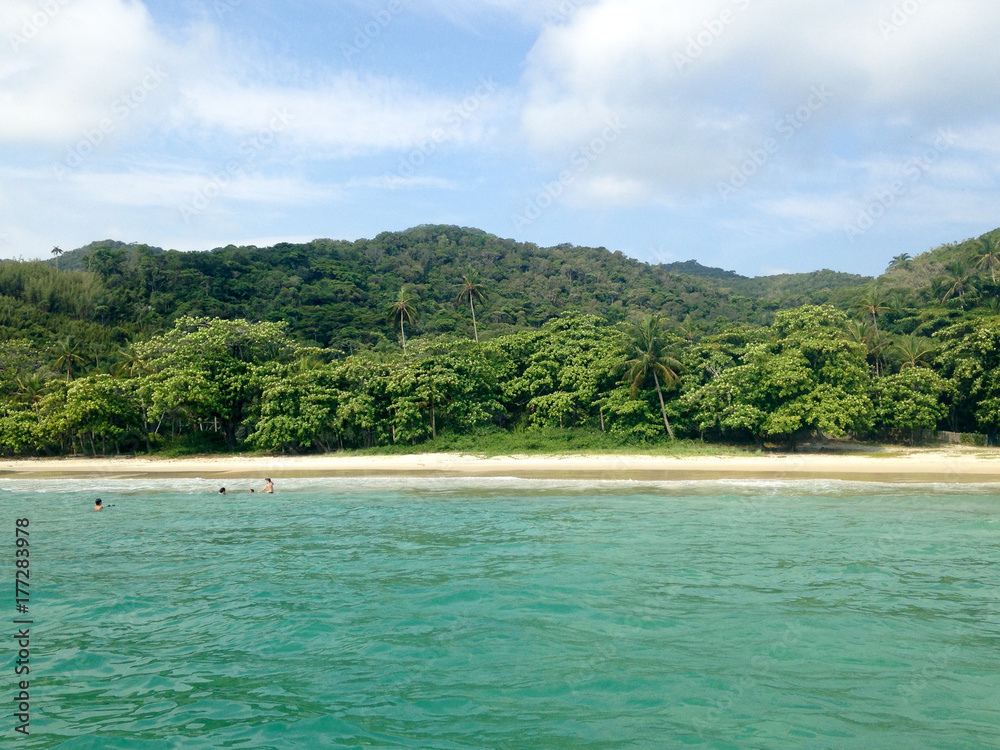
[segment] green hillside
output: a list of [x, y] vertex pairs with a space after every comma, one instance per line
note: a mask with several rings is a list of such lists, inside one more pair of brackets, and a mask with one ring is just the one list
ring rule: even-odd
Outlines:
[[766, 324], [777, 309], [806, 303], [842, 301], [844, 289], [864, 283], [864, 278], [829, 272], [749, 279], [692, 262], [653, 266], [604, 249], [562, 245], [546, 248], [497, 237], [480, 231], [450, 226], [425, 226], [353, 242], [324, 240], [298, 245], [284, 243], [268, 248], [228, 246], [201, 253], [185, 253], [110, 241], [96, 242], [47, 262], [64, 270], [91, 271], [104, 289], [101, 322], [122, 328], [129, 336], [163, 330], [180, 314], [286, 322], [297, 336], [327, 346], [375, 345], [394, 338], [385, 308], [403, 286], [415, 299], [421, 315], [414, 327], [414, 334], [469, 334], [470, 321], [454, 301], [464, 276], [477, 273], [489, 294], [482, 308], [482, 328], [486, 337], [538, 326], [569, 309], [591, 313], [616, 322], [637, 312], [655, 310], [676, 323], [683, 321], [706, 331], [738, 321]]
[[688, 438], [792, 445], [809, 431], [900, 440], [937, 428], [992, 434], [1000, 430], [1000, 231], [913, 257], [899, 255], [878, 279], [830, 271], [751, 278], [696, 263], [649, 265], [609, 250], [566, 245], [544, 248], [454, 226], [423, 226], [355, 241], [322, 240], [264, 248], [232, 246], [188, 253], [114, 241], [97, 242], [42, 262], [0, 261], [0, 453], [11, 455], [95, 453], [123, 450], [229, 450], [306, 451], [402, 445], [465, 445], [530, 431], [579, 430], [556, 441], [605, 447]]

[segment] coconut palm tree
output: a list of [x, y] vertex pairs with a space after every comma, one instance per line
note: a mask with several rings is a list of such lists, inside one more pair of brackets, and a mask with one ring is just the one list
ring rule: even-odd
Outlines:
[[998, 268], [1000, 268], [1000, 240], [996, 239], [983, 240], [983, 252], [975, 257], [976, 263], [976, 268], [984, 268], [989, 270], [992, 283], [996, 284], [996, 273]]
[[964, 309], [964, 295], [975, 290], [973, 275], [967, 263], [960, 261], [954, 261], [946, 267], [946, 273], [944, 277], [945, 292], [942, 298], [942, 303], [946, 302], [951, 298], [957, 297], [961, 308]]
[[149, 373], [149, 366], [143, 355], [139, 354], [132, 345], [119, 348], [115, 356], [115, 362], [111, 365], [110, 369], [111, 375], [118, 378], [125, 377], [135, 377]]
[[487, 295], [483, 285], [480, 281], [479, 273], [475, 271], [472, 271], [463, 277], [463, 285], [459, 294], [456, 300], [456, 304], [464, 304], [467, 299], [471, 311], [475, 341], [479, 343], [474, 303], [477, 299], [481, 302], [485, 301]]
[[889, 347], [891, 342], [885, 333], [880, 331], [870, 322], [865, 319], [858, 320], [848, 320], [845, 331], [849, 340], [864, 345], [866, 350], [866, 358], [870, 360], [873, 371], [876, 376], [882, 375], [884, 354]]
[[413, 304], [413, 298], [401, 287], [395, 300], [389, 305], [390, 317], [395, 324], [397, 321], [400, 327], [403, 352], [406, 355], [405, 322], [413, 323], [418, 318], [418, 314]]
[[625, 378], [630, 384], [630, 396], [635, 398], [640, 387], [652, 373], [659, 400], [664, 423], [670, 439], [674, 439], [674, 433], [667, 418], [660, 380], [661, 375], [665, 385], [672, 385], [681, 380], [677, 372], [680, 368], [680, 363], [666, 352], [662, 320], [656, 315], [652, 315], [634, 324], [631, 334], [633, 358], [625, 363], [627, 370]]
[[892, 346], [893, 350], [901, 356], [903, 361], [900, 370], [908, 367], [929, 366], [929, 361], [935, 348], [932, 342], [925, 337], [909, 334], [908, 336], [902, 337]]
[[57, 246], [55, 246], [51, 251], [51, 253], [56, 260], [56, 268], [59, 269], [59, 257], [65, 252]]
[[912, 258], [907, 252], [893, 257], [886, 270], [893, 270], [899, 268], [906, 268], [911, 264]]
[[876, 336], [879, 332], [877, 318], [879, 313], [886, 311], [888, 308], [887, 300], [878, 287], [872, 287], [864, 292], [858, 301], [858, 308], [861, 313], [865, 315], [871, 315]]
[[42, 376], [37, 373], [32, 374], [19, 377], [16, 380], [18, 400], [31, 405], [37, 415], [40, 403], [48, 388], [48, 383]]
[[85, 360], [78, 352], [77, 347], [68, 336], [56, 341], [53, 352], [55, 356], [54, 364], [57, 370], [61, 371], [65, 370], [68, 382], [73, 379], [73, 368], [75, 363], [81, 363]]

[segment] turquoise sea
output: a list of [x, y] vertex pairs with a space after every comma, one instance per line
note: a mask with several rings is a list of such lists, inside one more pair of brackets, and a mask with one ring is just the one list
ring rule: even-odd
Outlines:
[[[726, 481], [665, 483], [373, 478], [279, 480], [275, 496], [249, 495], [262, 481], [228, 480], [229, 496], [218, 496], [218, 480], [0, 480], [0, 558], [10, 579], [0, 609], [10, 636], [0, 640], [0, 746], [7, 748], [616, 748], [1000, 748], [1000, 486], [978, 486]], [[14, 522], [30, 518], [31, 583], [30, 736], [14, 733]], [[96, 496], [115, 506], [100, 514], [90, 511]]]

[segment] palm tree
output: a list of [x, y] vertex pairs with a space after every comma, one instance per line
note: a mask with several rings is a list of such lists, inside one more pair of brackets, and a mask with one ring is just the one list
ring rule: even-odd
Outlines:
[[73, 369], [74, 363], [81, 363], [85, 360], [78, 352], [76, 345], [72, 342], [71, 338], [67, 336], [57, 341], [54, 346], [54, 353], [56, 357], [54, 364], [58, 371], [66, 370], [67, 382], [73, 379]]
[[19, 377], [16, 380], [18, 399], [26, 403], [30, 404], [36, 413], [38, 412], [40, 403], [48, 387], [47, 381], [37, 373]]
[[476, 321], [474, 302], [477, 298], [482, 303], [486, 298], [486, 293], [483, 286], [480, 282], [479, 274], [475, 271], [472, 271], [463, 277], [463, 286], [456, 300], [456, 304], [463, 304], [467, 299], [470, 306], [474, 330], [474, 337], [477, 344], [478, 342], [478, 333]]
[[680, 369], [680, 363], [666, 353], [661, 319], [655, 314], [634, 324], [632, 332], [632, 349], [634, 357], [625, 363], [628, 369], [625, 378], [631, 384], [630, 393], [632, 399], [636, 397], [639, 388], [652, 372], [665, 426], [670, 439], [674, 439], [674, 434], [667, 417], [660, 381], [660, 375], [664, 380], [664, 384], [671, 385], [678, 382], [680, 378], [676, 371]]
[[879, 332], [877, 321], [878, 314], [888, 309], [887, 301], [885, 297], [877, 287], [872, 287], [863, 294], [858, 301], [858, 305], [859, 311], [863, 314], [871, 314], [876, 336]]
[[997, 239], [983, 240], [984, 247], [984, 251], [975, 257], [976, 263], [976, 268], [987, 268], [990, 272], [992, 283], [996, 284], [996, 272], [1000, 265], [1000, 240]]
[[893, 346], [894, 351], [901, 355], [903, 360], [900, 370], [909, 367], [928, 366], [930, 358], [934, 351], [934, 344], [926, 338], [911, 334], [901, 337]]
[[913, 258], [907, 253], [903, 253], [899, 255], [894, 256], [888, 266], [888, 270], [893, 270], [897, 268], [905, 268], [909, 266]]
[[968, 265], [962, 261], [954, 261], [948, 265], [944, 280], [946, 289], [942, 299], [942, 303], [953, 297], [958, 297], [961, 309], [964, 309], [964, 295], [975, 290], [973, 276]]
[[866, 358], [871, 358], [872, 368], [876, 376], [881, 375], [883, 355], [890, 345], [890, 341], [885, 333], [880, 331], [871, 323], [864, 319], [859, 320], [849, 320], [846, 325], [847, 338], [866, 347]]
[[389, 305], [390, 317], [394, 323], [398, 322], [401, 331], [402, 345], [404, 356], [406, 353], [406, 345], [404, 321], [412, 323], [418, 318], [418, 314], [412, 303], [414, 299], [401, 287], [396, 299]]
[[119, 349], [115, 356], [115, 362], [111, 365], [110, 372], [116, 379], [124, 376], [133, 377], [149, 373], [149, 366], [145, 358], [140, 354], [136, 350], [132, 345], [128, 345]]
[[51, 251], [51, 253], [56, 260], [56, 268], [59, 269], [59, 257], [65, 252], [57, 246], [55, 246]]

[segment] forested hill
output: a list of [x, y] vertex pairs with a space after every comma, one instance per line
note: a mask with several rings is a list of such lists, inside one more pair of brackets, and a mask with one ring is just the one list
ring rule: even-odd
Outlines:
[[533, 246], [454, 226], [425, 226], [355, 242], [324, 240], [265, 248], [232, 246], [191, 254], [109, 240], [66, 253], [55, 247], [51, 261], [0, 261], [0, 455], [28, 455], [147, 450], [325, 450], [435, 441], [440, 433], [469, 436], [478, 431], [583, 428], [612, 441], [653, 441], [681, 436], [756, 442], [788, 441], [812, 430], [901, 440], [935, 427], [996, 436], [1000, 423], [1000, 231], [916, 256], [898, 255], [878, 280], [829, 271], [751, 279], [690, 261], [669, 266], [646, 264], [602, 248]]
[[[776, 285], [691, 262], [653, 266], [605, 249], [562, 245], [546, 248], [497, 237], [478, 230], [448, 226], [424, 226], [356, 241], [317, 240], [307, 244], [281, 244], [267, 248], [229, 246], [206, 252], [180, 252], [113, 241], [96, 242], [46, 262], [62, 271], [79, 271], [78, 284], [89, 287], [82, 300], [76, 291], [74, 308], [83, 303], [84, 318], [119, 331], [117, 337], [129, 339], [167, 329], [178, 316], [190, 315], [288, 322], [291, 333], [300, 339], [339, 349], [397, 341], [386, 309], [402, 287], [412, 296], [418, 315], [412, 334], [470, 334], [469, 311], [455, 304], [464, 277], [477, 274], [487, 296], [479, 312], [482, 331], [486, 338], [538, 325], [569, 310], [593, 313], [616, 323], [642, 311], [657, 310], [670, 321], [708, 331], [735, 321], [767, 324], [776, 309], [807, 303], [841, 302], [866, 278], [828, 272], [783, 277]], [[0, 294], [25, 299], [24, 290], [0, 280]]]

